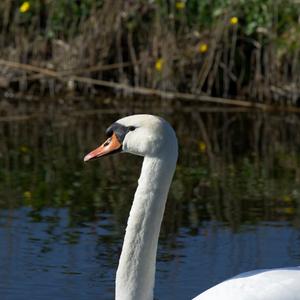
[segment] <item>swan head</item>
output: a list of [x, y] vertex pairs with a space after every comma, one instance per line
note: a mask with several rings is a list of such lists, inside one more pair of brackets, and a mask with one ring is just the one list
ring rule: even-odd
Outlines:
[[165, 159], [170, 158], [177, 158], [178, 147], [175, 133], [173, 129], [163, 118], [151, 115], [140, 114], [142, 115], [134, 115], [122, 118], [112, 124], [107, 128], [106, 133], [108, 139], [100, 146], [85, 156], [83, 161], [86, 161], [118, 152], [125, 152], [141, 156], [160, 157]]

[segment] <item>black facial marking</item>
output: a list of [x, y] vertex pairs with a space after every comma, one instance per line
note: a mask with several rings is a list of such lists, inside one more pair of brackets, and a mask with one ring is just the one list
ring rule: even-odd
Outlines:
[[136, 129], [134, 128], [136, 127], [132, 126], [127, 127], [117, 123], [113, 123], [106, 131], [106, 135], [109, 137], [111, 137], [114, 132], [115, 134], [118, 139], [120, 143], [122, 143], [126, 135], [129, 131], [132, 131]]
[[129, 126], [128, 129], [129, 131], [133, 131], [137, 128], [133, 126]]

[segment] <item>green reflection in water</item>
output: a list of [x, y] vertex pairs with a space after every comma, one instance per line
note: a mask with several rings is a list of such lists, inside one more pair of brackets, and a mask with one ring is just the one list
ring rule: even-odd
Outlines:
[[[161, 114], [175, 126], [180, 146], [180, 157], [175, 177], [172, 186], [162, 229], [161, 239], [170, 238], [182, 227], [188, 228], [191, 235], [197, 234], [199, 227], [204, 220], [222, 221], [233, 230], [239, 230], [241, 224], [285, 220], [294, 226], [298, 226], [299, 208], [299, 155], [300, 135], [297, 127], [299, 122], [296, 116], [285, 116], [260, 114], [212, 113], [199, 113], [195, 112], [177, 112]], [[23, 206], [31, 207], [30, 216], [33, 222], [43, 222], [41, 211], [46, 207], [59, 208], [68, 207], [68, 227], [74, 227], [99, 218], [99, 213], [108, 213], [113, 215], [115, 228], [108, 228], [121, 236], [127, 219], [141, 164], [141, 159], [127, 154], [123, 154], [86, 164], [82, 160], [85, 153], [92, 149], [104, 139], [105, 128], [121, 116], [114, 114], [106, 114], [96, 113], [87, 117], [76, 114], [61, 115], [49, 118], [19, 122], [0, 123], [1, 144], [0, 149], [0, 207], [5, 209]], [[77, 243], [80, 233], [73, 232], [65, 236], [66, 243]], [[52, 216], [47, 222], [54, 224], [59, 221]]]
[[[180, 111], [160, 109], [166, 113], [156, 112], [172, 122], [178, 135], [180, 147], [180, 156], [177, 169], [168, 200], [159, 243], [158, 255], [156, 293], [158, 299], [188, 298], [218, 282], [240, 272], [250, 269], [299, 264], [299, 219], [299, 155], [300, 135], [298, 118], [294, 116], [223, 112], [215, 113], [199, 113], [195, 107], [180, 107]], [[0, 271], [0, 294], [14, 297], [20, 291], [32, 299], [73, 299], [95, 298], [98, 294], [111, 300], [114, 292], [114, 280], [127, 219], [141, 166], [141, 159], [128, 154], [121, 154], [85, 164], [82, 160], [85, 154], [104, 140], [106, 127], [125, 113], [115, 114], [87, 111], [50, 110], [49, 116], [26, 121], [0, 122], [0, 219], [1, 239], [4, 246], [0, 248], [1, 259], [4, 263]]]

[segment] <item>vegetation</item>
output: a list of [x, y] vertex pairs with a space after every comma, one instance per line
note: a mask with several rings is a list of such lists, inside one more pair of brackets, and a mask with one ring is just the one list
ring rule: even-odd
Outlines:
[[[284, 105], [297, 105], [299, 97], [299, 61], [300, 26], [299, 19], [300, 7], [297, 1], [247, 0], [236, 1], [230, 0], [186, 0], [141, 0], [131, 1], [85, 0], [67, 1], [33, 0], [27, 1], [0, 1], [0, 64], [0, 86], [5, 90], [29, 92], [36, 94], [55, 94], [68, 91], [93, 94], [105, 91], [105, 88], [95, 88], [95, 82], [81, 79], [85, 78], [99, 80], [98, 85], [108, 82], [113, 82], [135, 87], [143, 87], [167, 91], [219, 97], [245, 99], [250, 101]], [[20, 63], [23, 65], [13, 65], [6, 62]]]
[[[190, 228], [198, 228], [202, 221], [211, 220], [223, 222], [235, 230], [242, 224], [247, 224], [283, 220], [290, 222], [299, 218], [299, 195], [300, 191], [299, 162], [299, 121], [296, 117], [280, 118], [276, 115], [252, 114], [239, 115], [234, 113], [206, 114], [177, 112], [166, 117], [175, 125], [180, 144], [180, 157], [170, 195], [165, 222], [175, 231], [183, 226]], [[67, 116], [63, 113], [55, 115], [55, 119], [42, 118], [36, 121], [0, 122], [1, 143], [0, 148], [0, 209], [28, 207], [38, 215], [45, 207], [68, 208], [70, 224], [95, 220], [100, 213], [111, 213], [118, 223], [125, 226], [141, 164], [140, 158], [128, 155], [113, 156], [87, 165], [83, 164], [82, 159], [86, 153], [95, 147], [100, 138], [100, 132], [106, 132], [104, 127], [120, 116], [116, 115], [102, 114], [90, 115], [87, 119], [85, 114], [80, 115], [71, 113]]]

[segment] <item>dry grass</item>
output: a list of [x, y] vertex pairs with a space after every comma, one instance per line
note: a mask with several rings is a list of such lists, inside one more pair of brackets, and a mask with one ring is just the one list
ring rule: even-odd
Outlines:
[[[186, 7], [178, 9], [177, 1], [169, 1], [167, 5], [158, 1], [96, 1], [83, 11], [82, 6], [86, 1], [76, 1], [81, 13], [66, 14], [69, 8], [64, 3], [65, 15], [60, 16], [55, 1], [33, 1], [29, 12], [21, 14], [18, 5], [12, 1], [1, 1], [0, 6], [1, 21], [0, 26], [0, 58], [6, 61], [23, 63], [59, 73], [64, 76], [64, 80], [27, 70], [2, 65], [0, 72], [0, 86], [16, 91], [53, 95], [70, 90], [90, 94], [101, 92], [101, 88], [85, 82], [80, 83], [72, 80], [72, 76], [78, 75], [89, 78], [120, 83], [135, 87], [144, 87], [166, 91], [218, 97], [243, 99], [268, 104], [297, 105], [299, 97], [299, 56], [300, 26], [295, 18], [296, 12], [282, 11], [282, 4], [293, 9], [296, 4], [291, 0], [284, 3], [264, 0], [261, 5], [267, 6], [268, 12], [262, 15], [268, 21], [257, 21], [256, 28], [250, 29], [257, 12], [243, 12], [243, 5], [228, 1], [227, 5], [221, 6], [218, 14], [211, 8], [210, 22], [203, 18], [195, 21], [197, 1], [188, 1]], [[237, 24], [231, 24], [231, 17], [238, 15]], [[254, 5], [258, 1], [252, 0]]]

